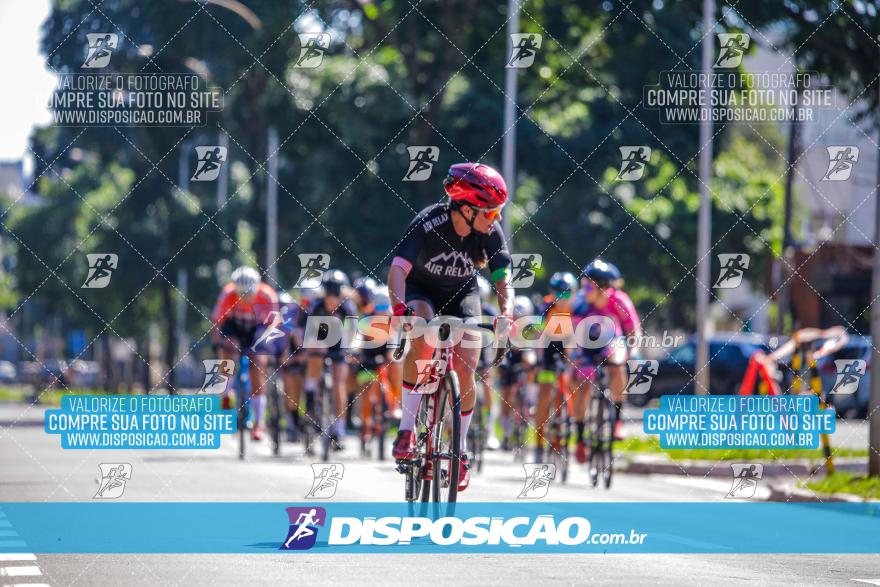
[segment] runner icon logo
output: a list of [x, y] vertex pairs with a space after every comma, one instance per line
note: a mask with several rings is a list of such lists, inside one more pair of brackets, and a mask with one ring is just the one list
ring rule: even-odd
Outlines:
[[334, 497], [338, 486], [343, 478], [344, 472], [344, 465], [340, 463], [315, 463], [311, 465], [313, 473], [313, 483], [311, 489], [305, 497], [307, 498], [326, 499]]
[[258, 354], [264, 354], [274, 356], [280, 356], [286, 348], [287, 344], [287, 338], [293, 329], [294, 325], [290, 316], [284, 317], [281, 311], [277, 310], [270, 310], [259, 330], [259, 335], [249, 350]]
[[854, 166], [859, 159], [859, 147], [848, 145], [846, 146], [830, 146], [826, 147], [829, 158], [829, 162], [827, 171], [820, 181], [846, 181], [851, 177]]
[[118, 35], [114, 33], [87, 33], [87, 41], [86, 58], [81, 67], [83, 68], [100, 69], [105, 67], [109, 64], [113, 51], [118, 47]]
[[846, 395], [855, 393], [859, 387], [862, 379], [867, 372], [867, 365], [866, 361], [858, 359], [839, 359], [834, 361], [836, 369], [837, 375], [834, 385], [829, 393], [833, 394]]
[[104, 288], [109, 285], [112, 274], [118, 267], [118, 254], [98, 253], [96, 254], [86, 254], [88, 266], [88, 272], [86, 280], [81, 287], [88, 289], [95, 289]]
[[517, 68], [522, 69], [530, 67], [534, 62], [535, 57], [542, 44], [542, 35], [531, 33], [514, 33], [510, 35], [510, 54], [506, 67], [509, 68]]
[[749, 463], [732, 463], [731, 465], [733, 476], [731, 488], [725, 497], [737, 499], [748, 499], [754, 496], [757, 486], [757, 482], [763, 478], [763, 464]]
[[738, 287], [741, 283], [745, 272], [748, 268], [750, 263], [750, 256], [747, 254], [718, 254], [720, 266], [720, 272], [718, 278], [712, 288], [725, 289], [732, 289]]
[[301, 268], [300, 275], [297, 281], [293, 287], [299, 289], [312, 289], [320, 286], [323, 275], [330, 265], [330, 255], [322, 253], [300, 253], [298, 256]]
[[197, 160], [195, 171], [190, 181], [203, 181], [207, 182], [216, 180], [219, 175], [222, 163], [226, 161], [227, 147], [213, 145], [209, 146], [195, 146]]
[[740, 66], [744, 55], [750, 44], [750, 35], [743, 33], [718, 33], [718, 38], [720, 46], [718, 57], [713, 66], [715, 68], [735, 68]]
[[523, 489], [517, 497], [517, 499], [541, 499], [547, 496], [551, 482], [555, 480], [556, 472], [556, 464], [526, 463], [523, 466], [525, 473], [525, 479]]
[[657, 375], [659, 362], [656, 360], [627, 360], [628, 381], [625, 389], [625, 393], [635, 395], [639, 395], [646, 394], [649, 390], [655, 375]]
[[295, 68], [310, 69], [318, 68], [322, 64], [325, 51], [329, 48], [330, 42], [330, 33], [301, 33], [298, 35], [300, 42], [300, 53], [294, 65]]
[[280, 546], [279, 550], [307, 550], [312, 548], [316, 543], [319, 527], [323, 527], [326, 522], [326, 510], [321, 507], [290, 507], [286, 509], [290, 524], [287, 537], [284, 543]]
[[512, 268], [512, 276], [510, 282], [510, 286], [514, 288], [528, 288], [532, 286], [536, 275], [536, 271], [542, 267], [542, 255], [533, 253], [522, 254], [520, 253], [511, 254]]
[[408, 146], [407, 150], [409, 158], [409, 166], [407, 172], [402, 181], [424, 181], [430, 178], [434, 164], [439, 160], [439, 148], [435, 146]]
[[94, 496], [95, 499], [114, 499], [119, 498], [123, 494], [126, 482], [131, 479], [132, 471], [132, 465], [128, 463], [103, 463], [99, 465], [101, 477], [98, 481], [100, 485], [98, 491]]
[[235, 362], [231, 359], [222, 360], [212, 359], [207, 359], [202, 361], [205, 369], [205, 377], [199, 393], [214, 394], [220, 394], [225, 392], [233, 375]]
[[616, 179], [620, 181], [638, 181], [643, 177], [645, 168], [650, 160], [652, 149], [647, 146], [621, 146], [619, 149], [622, 159], [619, 172]]
[[414, 393], [427, 395], [432, 394], [438, 389], [440, 381], [443, 377], [445, 373], [447, 364], [446, 360], [434, 359], [416, 359], [416, 366], [418, 373], [417, 377], [418, 387], [411, 392]]

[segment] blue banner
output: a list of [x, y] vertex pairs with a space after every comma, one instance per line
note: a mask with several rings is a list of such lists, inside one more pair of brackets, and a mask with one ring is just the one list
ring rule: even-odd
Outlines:
[[15, 545], [0, 544], [0, 552], [23, 549], [39, 553], [442, 553], [880, 553], [880, 504], [831, 503], [805, 504], [783, 503], [456, 503], [453, 510], [442, 510], [443, 504], [357, 503], [100, 503], [7, 503], [0, 505], [0, 514], [18, 534]]
[[235, 410], [221, 410], [221, 398], [216, 395], [176, 396], [108, 396], [71, 394], [62, 397], [60, 409], [47, 409], [44, 420], [45, 433], [60, 435], [62, 449], [219, 449], [221, 435], [235, 433], [237, 424]]
[[660, 409], [645, 409], [643, 427], [645, 433], [659, 435], [661, 449], [815, 449], [819, 447], [821, 434], [832, 434], [836, 429], [836, 413], [830, 409], [820, 409], [818, 397], [812, 394], [784, 396], [691, 396], [665, 395], [660, 398]]

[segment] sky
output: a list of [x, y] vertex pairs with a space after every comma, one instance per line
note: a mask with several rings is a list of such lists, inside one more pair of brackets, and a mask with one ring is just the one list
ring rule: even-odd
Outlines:
[[28, 138], [34, 125], [47, 123], [49, 119], [47, 104], [56, 80], [44, 64], [44, 59], [39, 52], [40, 26], [49, 13], [50, 0], [1, 0], [0, 5], [0, 55], [3, 55], [3, 70], [6, 83], [4, 91], [0, 92], [0, 160], [16, 160], [27, 157]]

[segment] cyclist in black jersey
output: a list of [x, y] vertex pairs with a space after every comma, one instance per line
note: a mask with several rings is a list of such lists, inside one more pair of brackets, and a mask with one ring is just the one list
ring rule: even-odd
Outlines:
[[[345, 415], [347, 406], [348, 360], [351, 351], [342, 347], [342, 340], [326, 348], [309, 344], [309, 334], [308, 319], [323, 316], [336, 318], [343, 323], [346, 317], [357, 318], [357, 311], [352, 302], [343, 296], [343, 288], [349, 287], [349, 279], [343, 271], [336, 269], [330, 269], [325, 272], [322, 278], [323, 295], [314, 300], [307, 310], [300, 314], [301, 318], [300, 326], [304, 331], [304, 347], [307, 355], [305, 385], [307, 406], [312, 406], [320, 377], [324, 368], [324, 357], [330, 358], [332, 363], [333, 404], [335, 409], [333, 429], [330, 433], [335, 449], [342, 450], [341, 438], [345, 432]], [[321, 325], [317, 331], [317, 340], [324, 340], [327, 335], [327, 325]]]
[[[483, 164], [463, 163], [451, 166], [443, 185], [449, 201], [431, 206], [421, 211], [410, 224], [399, 246], [388, 276], [389, 291], [395, 316], [403, 316], [410, 311], [427, 321], [440, 314], [466, 318], [481, 315], [480, 297], [476, 275], [481, 269], [488, 268], [498, 297], [501, 316], [510, 319], [514, 292], [509, 284], [511, 262], [501, 227], [496, 223], [508, 195], [504, 180], [497, 171]], [[422, 396], [414, 392], [420, 383], [416, 359], [430, 360], [433, 350], [422, 337], [413, 339], [404, 363], [401, 425], [393, 449], [393, 456], [398, 459], [413, 458], [415, 418]], [[480, 351], [463, 341], [454, 348], [455, 368], [461, 383], [462, 443], [466, 437], [475, 404], [475, 370]], [[468, 460], [464, 454], [459, 477], [459, 490], [463, 491], [469, 485]], [[473, 341], [477, 334], [465, 332], [461, 335]]]

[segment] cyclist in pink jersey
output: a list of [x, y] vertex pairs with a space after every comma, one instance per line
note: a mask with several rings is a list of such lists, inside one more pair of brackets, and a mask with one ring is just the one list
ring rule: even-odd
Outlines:
[[[641, 326], [637, 312], [629, 296], [620, 289], [622, 279], [619, 270], [613, 264], [597, 259], [585, 268], [581, 280], [583, 301], [573, 308], [573, 320], [577, 322], [589, 316], [608, 317], [615, 330], [613, 338], [606, 347], [592, 351], [583, 348], [580, 353], [588, 361], [602, 361], [608, 377], [616, 419], [614, 434], [616, 440], [622, 439], [620, 416], [627, 379], [626, 360], [637, 351], [637, 347], [627, 348], [626, 337], [633, 337], [637, 342], [640, 338]], [[584, 426], [583, 420], [591, 393], [575, 393], [574, 409], [577, 437], [576, 459], [580, 462], [586, 462], [586, 448], [583, 440]], [[589, 370], [576, 369], [575, 389], [585, 388], [591, 392], [592, 385], [584, 380], [589, 379]]]

